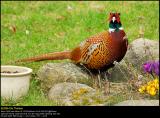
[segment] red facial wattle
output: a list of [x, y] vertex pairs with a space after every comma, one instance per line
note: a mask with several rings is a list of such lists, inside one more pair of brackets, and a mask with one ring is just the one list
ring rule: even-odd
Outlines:
[[120, 14], [121, 13], [110, 13], [109, 20], [109, 22], [111, 22], [113, 17], [117, 18], [116, 19], [115, 22], [116, 20], [119, 24], [120, 22], [120, 16], [119, 18]]

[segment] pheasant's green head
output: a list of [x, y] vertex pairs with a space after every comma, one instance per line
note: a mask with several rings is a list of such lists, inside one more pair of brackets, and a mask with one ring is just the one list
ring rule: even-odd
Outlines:
[[109, 30], [115, 32], [113, 31], [118, 31], [123, 29], [122, 26], [120, 19], [120, 13], [110, 13], [109, 18]]

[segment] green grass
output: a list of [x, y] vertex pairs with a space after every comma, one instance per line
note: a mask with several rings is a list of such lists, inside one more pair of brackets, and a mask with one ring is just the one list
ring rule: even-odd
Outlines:
[[[159, 40], [159, 6], [158, 1], [154, 2], [144, 2], [140, 1], [132, 2], [113, 1], [115, 2], [107, 1], [108, 2], [102, 1], [81, 2], [71, 1], [70, 2], [64, 1], [59, 2], [57, 1], [47, 1], [43, 2], [39, 1], [38, 2], [34, 1], [25, 2], [25, 1], [14, 2], [8, 1], [2, 1], [1, 4], [1, 64], [3, 65], [15, 60], [44, 53], [59, 51], [68, 50], [73, 48], [88, 37], [90, 36], [108, 29], [108, 14], [113, 11], [117, 11], [121, 13], [121, 18], [122, 24], [129, 38], [129, 42], [133, 41], [134, 39], [138, 38], [139, 31], [139, 27], [142, 25], [145, 29], [144, 33], [144, 37], [150, 39], [155, 40]], [[39, 87], [39, 82], [32, 77], [31, 84], [28, 96], [25, 97], [17, 103], [14, 103], [14, 101], [7, 102], [3, 100], [1, 101], [1, 105], [56, 105], [55, 103], [47, 100], [47, 99]], [[52, 61], [33, 63], [20, 64], [32, 68], [35, 74], [40, 67], [48, 62], [54, 62]], [[13, 33], [10, 29], [11, 26], [16, 26], [16, 33]], [[26, 35], [26, 30], [28, 30], [30, 34]], [[71, 10], [67, 9], [69, 6], [73, 8]], [[144, 17], [142, 21], [139, 20], [140, 17]], [[56, 62], [61, 62], [59, 61], [53, 61]]]

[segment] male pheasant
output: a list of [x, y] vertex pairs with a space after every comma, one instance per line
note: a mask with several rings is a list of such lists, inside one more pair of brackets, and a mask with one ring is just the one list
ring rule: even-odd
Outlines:
[[77, 46], [77, 47], [70, 51], [59, 52], [55, 52], [47, 54], [45, 54], [35, 57], [19, 60], [17, 61], [20, 62], [24, 62], [31, 61], [29, 62], [35, 61], [52, 60], [56, 60], [69, 59], [76, 63], [77, 64], [82, 64], [88, 69], [96, 75], [97, 74], [100, 72], [103, 72], [114, 66], [113, 61], [119, 62], [122, 60], [126, 53], [128, 44], [128, 40], [122, 26], [120, 19], [120, 13], [110, 13], [109, 18], [109, 30], [107, 31], [105, 31], [94, 36], [92, 36], [88, 38]]

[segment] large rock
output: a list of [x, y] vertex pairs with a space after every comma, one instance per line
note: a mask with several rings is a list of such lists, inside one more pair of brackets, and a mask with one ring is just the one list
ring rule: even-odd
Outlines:
[[74, 83], [64, 82], [65, 83], [60, 83], [56, 84], [49, 90], [48, 95], [49, 100], [57, 101], [58, 106], [59, 105], [72, 106], [82, 106], [86, 105], [97, 106], [105, 106], [106, 101], [110, 102], [114, 102], [111, 100], [115, 95], [123, 93], [122, 92], [122, 90], [125, 94], [127, 91], [127, 85], [123, 83], [110, 83], [110, 94], [104, 94], [104, 89], [100, 90], [101, 91], [92, 88], [87, 85], [78, 83]]
[[141, 39], [137, 39], [130, 43], [129, 46], [128, 50], [124, 58], [120, 63], [116, 63], [114, 68], [111, 69], [111, 81], [118, 82], [125, 81], [129, 79], [139, 78], [137, 77], [142, 74], [143, 71], [142, 68], [143, 63], [150, 60], [158, 60], [159, 58], [159, 42], [157, 41], [146, 39], [139, 38]]
[[134, 78], [134, 75], [132, 70], [131, 72], [131, 68], [129, 68], [128, 64], [124, 61], [126, 60], [122, 60], [120, 63], [116, 62], [114, 68], [110, 69], [110, 75], [111, 73], [109, 80], [113, 82], [124, 82], [125, 80], [125, 82], [129, 80], [130, 79]]
[[38, 78], [41, 82], [41, 86], [44, 91], [48, 91], [52, 86], [58, 83], [65, 82], [82, 83], [83, 85], [83, 83], [88, 85], [92, 85], [92, 81], [93, 82], [90, 76], [81, 68], [72, 63], [49, 63], [45, 65], [41, 68], [39, 70], [37, 74], [38, 76]]
[[84, 89], [88, 92], [93, 91], [91, 92], [95, 91], [94, 89], [84, 84], [74, 83], [62, 82], [64, 83], [55, 84], [49, 91], [48, 95], [49, 99], [63, 99], [68, 97], [71, 96], [72, 93], [83, 88]]
[[114, 105], [115, 106], [159, 106], [159, 100], [128, 100], [124, 101]]
[[159, 42], [154, 40], [145, 39], [139, 38], [141, 39], [137, 39], [130, 43], [129, 48], [124, 58], [125, 61], [132, 64], [132, 65], [138, 69], [140, 69], [143, 63], [149, 60], [159, 60]]
[[56, 84], [50, 89], [48, 94], [48, 98], [51, 100], [57, 101], [58, 104], [69, 106], [78, 105], [78, 106], [81, 105], [87, 105], [96, 104], [96, 101], [98, 105], [99, 104], [98, 102], [102, 101], [103, 94], [102, 94], [99, 92], [98, 92], [94, 89], [84, 84], [74, 83], [65, 83], [67, 82], [63, 83]]

